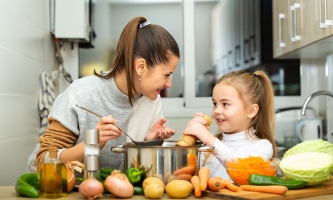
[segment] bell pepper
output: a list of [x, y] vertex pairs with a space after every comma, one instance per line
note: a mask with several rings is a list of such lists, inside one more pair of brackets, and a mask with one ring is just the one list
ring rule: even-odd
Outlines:
[[147, 178], [147, 174], [152, 168], [152, 164], [150, 168], [146, 170], [145, 167], [146, 166], [143, 166], [139, 169], [143, 171], [143, 173], [141, 175], [141, 179], [142, 181]]
[[135, 184], [140, 182], [141, 180], [141, 174], [145, 171], [132, 167], [128, 169], [127, 169], [125, 173], [131, 183], [131, 184]]
[[39, 195], [40, 181], [40, 177], [38, 173], [29, 173], [21, 175], [18, 179], [17, 178], [15, 189], [17, 193], [21, 196], [36, 198], [38, 198], [40, 194]]

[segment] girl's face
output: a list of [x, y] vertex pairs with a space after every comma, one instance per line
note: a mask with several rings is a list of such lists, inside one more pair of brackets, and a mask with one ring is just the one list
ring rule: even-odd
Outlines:
[[158, 95], [165, 87], [170, 88], [172, 87], [171, 75], [174, 71], [178, 63], [179, 59], [179, 58], [172, 54], [170, 56], [169, 62], [166, 64], [159, 64], [152, 68], [145, 67], [145, 68], [142, 72], [140, 79], [141, 79], [138, 83], [138, 92], [152, 100], [156, 99]]
[[248, 127], [251, 121], [251, 117], [249, 117], [249, 111], [244, 107], [244, 103], [241, 100], [237, 91], [234, 87], [220, 83], [219, 83], [213, 88], [212, 101], [214, 106], [212, 110], [212, 115], [217, 124], [220, 131], [226, 133], [231, 134], [240, 132], [245, 131]]

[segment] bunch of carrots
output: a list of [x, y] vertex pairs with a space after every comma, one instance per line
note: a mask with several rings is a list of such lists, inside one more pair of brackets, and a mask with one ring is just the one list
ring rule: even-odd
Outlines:
[[221, 189], [226, 188], [230, 190], [230, 191], [237, 192], [241, 189], [242, 190], [257, 192], [261, 192], [281, 195], [286, 194], [288, 190], [287, 187], [280, 185], [259, 186], [255, 185], [242, 185], [239, 187], [235, 185], [228, 180], [223, 180], [220, 176], [210, 177], [210, 170], [208, 167], [204, 166], [199, 169], [198, 175], [196, 175], [192, 176], [191, 181], [192, 184], [194, 188], [194, 196], [197, 197], [201, 197], [202, 191], [208, 189], [216, 192], [220, 190]]
[[192, 176], [191, 181], [192, 184], [194, 188], [194, 193], [195, 197], [200, 197], [202, 193], [202, 191], [206, 190], [207, 188], [212, 191], [218, 191], [221, 189], [226, 188], [232, 191], [237, 192], [239, 189], [239, 187], [233, 184], [228, 180], [223, 180], [220, 176], [210, 177], [210, 170], [208, 167], [204, 166], [199, 169], [198, 174], [198, 175], [196, 175]]

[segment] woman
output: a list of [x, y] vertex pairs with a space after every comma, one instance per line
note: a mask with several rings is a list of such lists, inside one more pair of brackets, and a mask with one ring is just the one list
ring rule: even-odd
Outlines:
[[[169, 138], [176, 132], [164, 125], [166, 121], [161, 110], [161, 100], [159, 94], [162, 89], [172, 87], [171, 76], [177, 65], [180, 57], [178, 45], [170, 33], [160, 26], [150, 23], [143, 17], [135, 17], [125, 27], [122, 32], [118, 43], [115, 63], [109, 71], [97, 73], [94, 70], [94, 75], [85, 77], [75, 81], [61, 94], [56, 98], [49, 115], [49, 125], [46, 131], [40, 138], [35, 150], [29, 158], [27, 171], [31, 172], [38, 171], [40, 166], [48, 156], [48, 148], [55, 145], [58, 149], [58, 158], [64, 163], [76, 160], [82, 161], [84, 157], [84, 130], [99, 129], [100, 139], [100, 167], [104, 166], [119, 169], [125, 155], [110, 152], [110, 147], [116, 146], [126, 142], [126, 136], [112, 124], [116, 124], [129, 133], [133, 139], [138, 141]], [[100, 118], [77, 107], [76, 104], [90, 109], [106, 117]]]

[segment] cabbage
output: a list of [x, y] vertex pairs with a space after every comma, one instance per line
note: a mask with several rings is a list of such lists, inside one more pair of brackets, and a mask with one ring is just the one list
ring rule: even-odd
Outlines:
[[333, 155], [325, 153], [315, 152], [305, 152], [303, 153], [299, 153], [292, 155], [286, 157], [282, 159], [279, 166], [284, 176], [289, 180], [300, 180], [308, 182], [308, 186], [312, 186], [317, 185], [329, 179], [331, 173], [333, 169]]
[[296, 145], [288, 150], [287, 150], [283, 156], [284, 159], [285, 157], [299, 153], [308, 152], [320, 152], [327, 153], [333, 155], [333, 144], [330, 143], [321, 139], [317, 139], [315, 140], [311, 140], [305, 141]]

